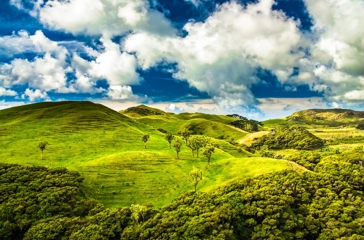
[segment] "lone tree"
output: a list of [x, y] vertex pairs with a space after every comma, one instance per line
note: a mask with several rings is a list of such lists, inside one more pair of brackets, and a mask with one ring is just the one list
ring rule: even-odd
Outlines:
[[209, 145], [206, 146], [204, 152], [203, 151], [204, 156], [206, 156], [208, 160], [208, 166], [210, 166], [210, 162], [213, 151], [214, 153], [215, 148], [214, 146], [209, 144]]
[[179, 159], [179, 153], [181, 150], [181, 149], [183, 142], [181, 139], [182, 138], [177, 137], [176, 139], [175, 137], [175, 143], [174, 141], [173, 147], [175, 148], [176, 154], [177, 159]]
[[190, 172], [189, 177], [190, 175], [190, 180], [194, 187], [194, 191], [196, 192], [197, 190], [197, 186], [202, 179], [202, 171], [199, 169], [194, 167], [192, 171]]
[[147, 135], [143, 135], [142, 140], [144, 143], [144, 147], [146, 150], [147, 146], [147, 143], [150, 137], [149, 134], [145, 134]]
[[189, 137], [190, 137], [192, 133], [191, 132], [188, 128], [184, 128], [180, 133], [183, 138], [185, 141], [186, 145], [187, 145]]
[[42, 141], [40, 142], [39, 142], [38, 146], [41, 152], [41, 160], [43, 160], [44, 159], [43, 154], [43, 153], [46, 148], [46, 147], [49, 143], [46, 141]]
[[174, 138], [174, 135], [172, 133], [168, 132], [165, 137], [169, 144], [170, 150], [171, 148], [171, 144]]

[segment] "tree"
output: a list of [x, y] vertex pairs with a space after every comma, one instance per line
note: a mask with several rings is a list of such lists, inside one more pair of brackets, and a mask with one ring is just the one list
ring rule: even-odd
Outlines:
[[179, 153], [181, 150], [181, 149], [183, 142], [181, 139], [182, 138], [177, 137], [179, 138], [175, 138], [175, 143], [174, 141], [173, 147], [175, 148], [176, 154], [177, 159], [179, 159]]
[[132, 204], [130, 208], [131, 212], [132, 212], [131, 216], [136, 223], [144, 222], [147, 211], [148, 210], [146, 206], [144, 206], [137, 204]]
[[143, 135], [142, 140], [144, 143], [144, 147], [146, 150], [147, 146], [147, 143], [150, 137], [149, 134], [145, 134], [147, 135]]
[[194, 187], [194, 191], [196, 192], [197, 188], [197, 186], [202, 179], [202, 171], [199, 169], [194, 167], [192, 171], [190, 172], [189, 177], [190, 175], [190, 180]]
[[171, 144], [174, 138], [174, 135], [172, 133], [168, 132], [168, 134], [167, 132], [165, 137], [169, 144], [170, 150], [171, 148]]
[[210, 144], [206, 146], [204, 152], [203, 151], [204, 156], [206, 156], [208, 160], [208, 166], [210, 166], [210, 162], [213, 151], [214, 153], [215, 147], [212, 145]]
[[183, 138], [185, 141], [186, 145], [187, 145], [189, 137], [191, 136], [191, 132], [188, 128], [184, 128], [180, 133]]
[[44, 159], [43, 154], [43, 153], [46, 148], [46, 147], [49, 143], [46, 141], [42, 141], [40, 142], [39, 142], [38, 146], [41, 152], [41, 160], [43, 160]]

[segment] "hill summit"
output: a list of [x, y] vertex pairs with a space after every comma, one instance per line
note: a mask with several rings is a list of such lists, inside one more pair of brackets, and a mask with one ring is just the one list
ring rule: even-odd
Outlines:
[[139, 116], [143, 116], [162, 115], [166, 115], [167, 113], [159, 109], [146, 106], [147, 105], [138, 105], [140, 106], [131, 107], [123, 111], [120, 112], [123, 113], [127, 115], [135, 117]]
[[336, 126], [351, 124], [356, 124], [364, 121], [364, 111], [356, 111], [348, 109], [311, 109], [309, 110], [305, 110], [297, 112], [287, 117], [288, 121], [300, 123], [311, 124], [327, 125]]

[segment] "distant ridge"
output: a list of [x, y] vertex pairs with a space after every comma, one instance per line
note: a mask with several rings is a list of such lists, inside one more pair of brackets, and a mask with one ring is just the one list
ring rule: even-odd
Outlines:
[[311, 124], [337, 125], [350, 124], [360, 123], [364, 121], [364, 111], [358, 111], [347, 109], [342, 109], [336, 108], [338, 109], [314, 109], [304, 110], [297, 112], [286, 118], [289, 121], [293, 122], [297, 122]]
[[133, 107], [132, 107], [120, 112], [122, 113], [133, 116], [134, 117], [139, 116], [143, 116], [162, 115], [166, 115], [167, 113], [159, 109], [146, 106], [147, 105], [141, 105]]

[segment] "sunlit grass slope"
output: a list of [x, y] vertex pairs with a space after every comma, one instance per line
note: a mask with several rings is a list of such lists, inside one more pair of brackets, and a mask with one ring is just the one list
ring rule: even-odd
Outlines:
[[[285, 161], [262, 158], [250, 158], [246, 152], [239, 151], [239, 147], [228, 142], [231, 138], [238, 139], [244, 137], [246, 133], [225, 124], [229, 121], [226, 116], [203, 115], [199, 114], [191, 115], [186, 114], [181, 116], [162, 112], [150, 116], [150, 111], [143, 115], [130, 113], [126, 116], [103, 106], [89, 102], [60, 102], [56, 103], [41, 103], [7, 109], [0, 111], [0, 158], [2, 162], [30, 165], [42, 165], [50, 167], [66, 167], [70, 169], [79, 171], [85, 179], [84, 190], [89, 197], [94, 197], [109, 207], [126, 206], [134, 203], [145, 204], [152, 204], [159, 207], [166, 204], [182, 193], [193, 189], [188, 179], [189, 172], [195, 167], [202, 169], [204, 178], [198, 189], [207, 191], [238, 177], [253, 176], [290, 167]], [[226, 136], [226, 140], [216, 139], [220, 146], [213, 155], [211, 161], [211, 166], [207, 168], [207, 159], [200, 153], [200, 158], [193, 158], [190, 149], [183, 145], [180, 159], [176, 159], [176, 154], [169, 146], [160, 128], [176, 133], [182, 128], [190, 125], [196, 126], [205, 134], [213, 137]], [[50, 143], [44, 152], [44, 160], [41, 160], [40, 151], [38, 147], [39, 141], [46, 141]], [[150, 139], [145, 150], [141, 139], [144, 134], [150, 134]]]

